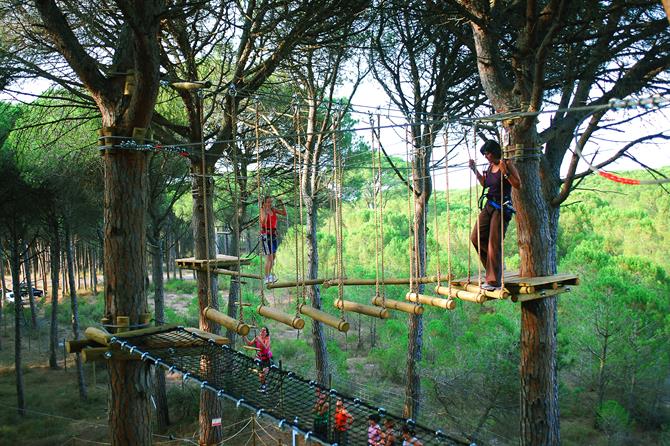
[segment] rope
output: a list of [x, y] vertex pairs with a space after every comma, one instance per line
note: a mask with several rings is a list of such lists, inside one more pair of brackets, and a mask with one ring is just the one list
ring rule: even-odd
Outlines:
[[209, 208], [208, 203], [207, 180], [205, 177], [206, 173], [205, 149], [204, 138], [204, 98], [198, 93], [200, 113], [200, 140], [201, 156], [202, 184], [204, 207], [205, 238], [206, 258], [207, 295], [208, 306], [212, 306], [211, 274], [210, 255], [209, 236], [210, 238], [208, 212]]
[[[385, 308], [385, 275], [384, 252], [384, 219], [383, 182], [381, 166], [382, 164], [381, 141], [378, 140], [377, 154], [378, 160], [379, 194], [379, 217], [380, 239], [381, 261], [381, 273], [382, 307]], [[377, 113], [377, 126], [380, 127], [380, 117]], [[380, 130], [379, 129], [377, 135], [381, 135]]]
[[[481, 232], [480, 217], [480, 213], [478, 213], [476, 222], [477, 228], [477, 250], [478, 256], [477, 267], [478, 287], [481, 287], [482, 282], [481, 278], [482, 264], [480, 260], [481, 258]], [[476, 123], [473, 127], [473, 145], [475, 166], [477, 163], [477, 149], [476, 145], [477, 137], [477, 126]], [[475, 176], [475, 195], [479, 197], [479, 187], [480, 183], [476, 174]], [[470, 282], [470, 274], [467, 281]]]
[[410, 292], [416, 292], [414, 284], [414, 276], [415, 278], [414, 270], [412, 240], [413, 240], [412, 221], [412, 184], [414, 184], [413, 179], [410, 183], [410, 152], [409, 147], [410, 141], [408, 128], [406, 130], [405, 135], [406, 157], [406, 174], [408, 198], [407, 197], [408, 215], [408, 245], [409, 271], [410, 281], [409, 286]]
[[336, 276], [338, 280], [338, 299], [340, 302], [340, 318], [345, 321], [344, 302], [344, 289], [342, 281], [344, 277], [342, 227], [343, 223], [342, 214], [342, 175], [343, 171], [341, 158], [338, 154], [337, 149], [337, 139], [333, 133], [333, 144], [334, 174], [335, 183], [334, 187], [335, 191], [335, 220], [337, 264], [337, 272]]
[[[263, 223], [260, 215], [263, 204], [262, 190], [261, 183], [262, 167], [260, 157], [259, 123], [259, 111], [257, 106], [255, 117], [255, 132], [256, 142], [255, 147], [256, 151], [257, 179], [257, 196], [259, 215], [259, 242], [261, 246], [260, 252], [262, 253], [263, 248], [261, 239], [263, 230]], [[260, 282], [260, 295], [261, 305], [264, 306], [268, 304], [265, 296], [265, 286], [262, 280]], [[262, 256], [259, 256], [259, 276], [265, 277], [264, 270], [264, 264]]]
[[[137, 336], [132, 338], [111, 338], [110, 343], [124, 353], [131, 354], [156, 367], [161, 367], [172, 373], [181, 375], [183, 382], [193, 384], [201, 389], [214, 392], [218, 397], [230, 400], [239, 408], [251, 410], [259, 417], [274, 420], [282, 427], [294, 429], [304, 435], [312, 431], [314, 396], [317, 389], [330, 395], [333, 401], [341, 399], [347, 410], [354, 418], [349, 434], [349, 445], [367, 444], [367, 419], [370, 414], [376, 413], [394, 421], [399, 425], [409, 421], [362, 400], [328, 388], [275, 365], [270, 366], [266, 376], [267, 391], [259, 391], [258, 373], [263, 366], [260, 361], [228, 347], [220, 345], [182, 327], [174, 327], [164, 332]], [[410, 422], [419, 438], [424, 445], [462, 444], [462, 440], [432, 429]], [[309, 439], [322, 444], [332, 444], [331, 439], [313, 431]], [[201, 361], [206, 356], [213, 368], [208, 374], [201, 366]], [[329, 432], [333, 431], [333, 418], [329, 417]]]
[[[451, 296], [452, 280], [452, 271], [451, 254], [452, 250], [451, 239], [451, 223], [450, 198], [449, 175], [449, 165], [447, 156], [448, 152], [448, 127], [446, 127], [444, 135], [445, 157], [445, 181], [446, 193], [447, 223], [447, 260], [449, 296]], [[470, 249], [467, 250], [470, 254]], [[470, 219], [471, 217], [471, 211], [470, 213]]]
[[372, 178], [373, 182], [372, 195], [372, 201], [374, 222], [375, 234], [375, 295], [380, 296], [379, 272], [380, 264], [380, 256], [379, 250], [380, 246], [377, 210], [377, 179], [376, 162], [375, 131], [373, 125], [373, 118], [370, 113], [370, 121], [372, 129], [371, 132], [371, 143], [372, 171], [373, 173]]

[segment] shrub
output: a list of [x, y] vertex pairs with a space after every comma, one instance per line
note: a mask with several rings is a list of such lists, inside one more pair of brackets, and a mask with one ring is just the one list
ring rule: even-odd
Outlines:
[[625, 438], [631, 429], [631, 422], [629, 413], [623, 406], [616, 401], [612, 400], [606, 400], [600, 407], [597, 412], [597, 421], [599, 429], [603, 431], [608, 437], [610, 441], [618, 443], [625, 441]]

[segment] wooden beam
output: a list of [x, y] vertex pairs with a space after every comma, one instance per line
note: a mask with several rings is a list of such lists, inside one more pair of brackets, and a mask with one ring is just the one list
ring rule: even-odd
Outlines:
[[248, 325], [221, 312], [217, 310], [210, 307], [206, 307], [203, 311], [203, 316], [207, 319], [211, 321], [215, 322], [221, 325], [227, 329], [233, 331], [242, 336], [247, 336], [250, 330]]
[[256, 274], [247, 273], [236, 271], [232, 271], [220, 268], [216, 268], [211, 270], [212, 273], [220, 274], [223, 275], [240, 277], [249, 278], [260, 280], [264, 280], [264, 277]]
[[338, 299], [334, 301], [335, 308], [342, 309], [345, 311], [360, 313], [365, 315], [382, 319], [386, 319], [389, 317], [389, 313], [387, 309], [374, 306], [366, 305], [354, 302], [343, 300]]
[[442, 298], [425, 295], [411, 292], [406, 293], [406, 300], [417, 303], [419, 303], [449, 310], [453, 310], [456, 306], [455, 300], [451, 298], [446, 299]]
[[330, 279], [307, 279], [303, 281], [295, 281], [277, 282], [268, 284], [266, 288], [270, 289], [287, 288], [291, 288], [301, 286], [304, 284], [305, 286], [310, 285], [317, 285], [321, 284]]
[[452, 298], [457, 298], [461, 300], [472, 302], [480, 304], [484, 303], [488, 299], [484, 294], [471, 292], [455, 287], [437, 286], [435, 290], [437, 294], [448, 296]]
[[540, 290], [534, 293], [513, 295], [511, 299], [514, 302], [522, 302], [556, 296], [557, 295], [570, 291], [569, 287], [560, 286], [556, 289], [552, 289]]
[[108, 360], [140, 360], [140, 354], [136, 353], [131, 354], [127, 351], [123, 351], [104, 347], [97, 347], [95, 348], [86, 348], [81, 351], [82, 360], [85, 362]]
[[262, 316], [285, 324], [295, 329], [301, 330], [305, 324], [304, 320], [299, 317], [288, 314], [269, 306], [259, 305], [257, 308], [257, 313]]
[[345, 320], [336, 317], [330, 314], [305, 304], [301, 304], [299, 307], [299, 312], [304, 315], [334, 328], [341, 332], [345, 333], [349, 330], [350, 326], [349, 322]]
[[425, 308], [420, 305], [413, 303], [402, 302], [390, 299], [383, 298], [380, 296], [375, 296], [372, 301], [373, 305], [387, 308], [400, 311], [411, 314], [416, 314], [418, 315], [423, 314]]
[[81, 352], [84, 348], [93, 347], [98, 347], [101, 345], [94, 341], [87, 339], [81, 339], [79, 340], [69, 340], [65, 342], [66, 352], [70, 354], [77, 353]]
[[222, 336], [195, 328], [186, 327], [184, 331], [195, 334], [207, 340], [213, 340], [216, 344], [220, 345], [229, 344], [230, 340], [226, 337]]

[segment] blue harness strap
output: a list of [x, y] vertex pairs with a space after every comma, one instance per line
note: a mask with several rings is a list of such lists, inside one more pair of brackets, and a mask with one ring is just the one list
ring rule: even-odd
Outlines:
[[492, 205], [495, 209], [500, 211], [504, 206], [504, 210], [509, 212], [512, 214], [516, 213], [516, 211], [513, 207], [510, 201], [505, 201], [502, 206], [493, 200], [489, 199], [487, 199], [487, 203]]

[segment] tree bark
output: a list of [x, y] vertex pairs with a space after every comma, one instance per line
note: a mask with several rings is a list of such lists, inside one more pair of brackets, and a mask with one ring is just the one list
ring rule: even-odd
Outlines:
[[[160, 225], [154, 221], [152, 225], [152, 230], [149, 239], [152, 256], [152, 276], [154, 287], [155, 326], [163, 325], [165, 321], [164, 301], [163, 258]], [[155, 384], [157, 427], [160, 432], [165, 432], [170, 423], [169, 416], [169, 409], [166, 390], [165, 370], [157, 366], [154, 370], [156, 380]]]
[[[25, 254], [24, 261], [24, 267], [26, 288], [28, 293], [29, 302], [31, 313], [31, 327], [36, 330], [37, 327], [37, 311], [35, 301], [35, 297], [33, 291], [32, 273], [31, 262], [30, 249], [29, 245], [25, 242], [24, 247]], [[20, 291], [15, 287], [15, 298], [18, 294], [19, 298], [22, 303], [22, 297]]]
[[61, 252], [59, 228], [58, 219], [55, 217], [51, 219], [50, 261], [51, 265], [50, 269], [51, 283], [51, 312], [49, 364], [51, 369], [58, 369], [57, 353], [58, 349], [58, 298], [60, 270], [60, 256]]
[[[68, 274], [68, 279], [70, 287], [70, 298], [72, 317], [72, 327], [73, 339], [79, 339], [79, 327], [78, 304], [78, 298], [75, 284], [74, 269], [74, 250], [72, 236], [70, 231], [69, 222], [64, 222], [64, 230], [65, 250], [67, 262]], [[87, 400], [87, 390], [83, 368], [83, 364], [80, 353], [76, 353], [76, 364], [79, 394], [81, 400]]]
[[[306, 194], [305, 198], [305, 205], [307, 214], [306, 225], [307, 260], [308, 264], [307, 276], [310, 280], [318, 278], [318, 256], [317, 235], [318, 205], [310, 195]], [[316, 381], [327, 387], [330, 368], [325, 336], [322, 323], [314, 319], [312, 322], [312, 333], [313, 347], [315, 354]], [[317, 284], [307, 288], [309, 298], [313, 307], [317, 309], [321, 309], [321, 303], [320, 288]]]
[[[213, 205], [213, 182], [211, 176], [213, 166], [206, 166], [206, 171], [203, 171], [201, 162], [196, 161], [192, 163], [193, 181], [192, 191], [193, 195], [193, 219], [195, 254], [195, 259], [208, 259], [215, 258], [215, 231]], [[199, 422], [200, 428], [199, 445], [213, 445], [222, 441], [222, 430], [220, 426], [212, 426], [211, 419], [220, 418], [222, 413], [221, 403], [213, 392], [203, 390], [200, 395], [200, 407]], [[199, 328], [204, 331], [219, 334], [219, 325], [204, 318], [203, 311], [206, 306], [219, 309], [218, 294], [218, 283], [216, 274], [210, 274], [210, 281], [206, 270], [197, 270], [196, 275], [198, 287], [199, 317]], [[203, 376], [208, 377], [213, 371], [213, 365], [208, 357], [201, 362]], [[235, 282], [231, 280], [231, 293]], [[211, 289], [211, 294], [207, 291]]]
[[20, 276], [20, 242], [17, 237], [13, 237], [10, 243], [10, 248], [11, 252], [10, 263], [14, 296], [14, 302], [15, 310], [14, 314], [15, 332], [15, 341], [14, 345], [15, 351], [15, 374], [17, 398], [17, 409], [20, 416], [25, 416], [25, 406], [24, 385], [22, 369], [22, 333], [21, 329], [23, 320], [22, 309], [22, 301], [19, 290]]

